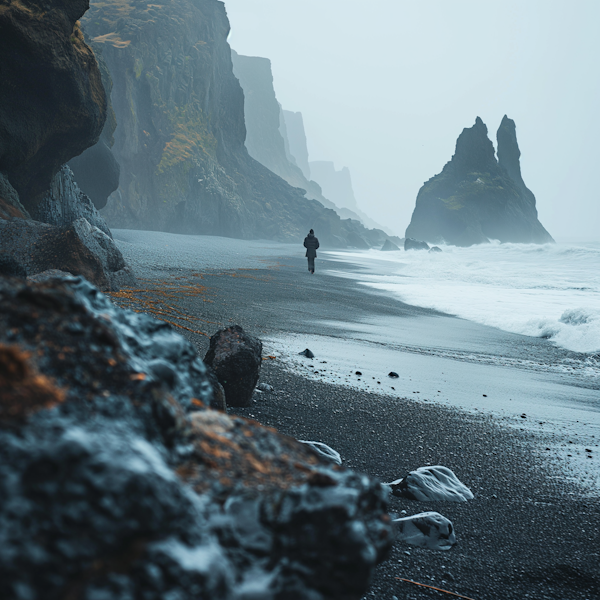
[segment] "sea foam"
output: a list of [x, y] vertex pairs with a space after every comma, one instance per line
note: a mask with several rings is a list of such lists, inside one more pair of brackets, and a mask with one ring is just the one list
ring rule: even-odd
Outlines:
[[536, 245], [491, 243], [467, 248], [444, 246], [442, 254], [416, 251], [382, 253], [374, 250], [360, 252], [330, 253], [331, 257], [356, 262], [367, 269], [353, 273], [364, 284], [373, 288], [393, 293], [402, 301], [412, 305], [434, 309], [482, 324], [519, 334], [545, 338], [570, 351], [593, 354], [600, 352], [600, 245], [577, 245], [558, 244]]

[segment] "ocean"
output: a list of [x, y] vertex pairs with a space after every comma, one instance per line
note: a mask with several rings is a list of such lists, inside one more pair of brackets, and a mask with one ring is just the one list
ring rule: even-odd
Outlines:
[[548, 339], [558, 346], [574, 352], [592, 355], [600, 353], [600, 244], [552, 244], [542, 245], [490, 243], [466, 248], [442, 246], [442, 252], [411, 251], [383, 252], [375, 250], [337, 253], [328, 251], [328, 258], [354, 262], [363, 268], [350, 274], [366, 286], [392, 294], [407, 304], [436, 310], [478, 323], [514, 333]]

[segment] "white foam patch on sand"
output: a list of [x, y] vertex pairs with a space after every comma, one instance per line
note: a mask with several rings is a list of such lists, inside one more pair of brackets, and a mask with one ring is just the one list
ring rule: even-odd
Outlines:
[[474, 498], [473, 492], [457, 478], [453, 471], [443, 466], [437, 465], [422, 467], [409, 473], [406, 477], [387, 484], [395, 494], [402, 495], [420, 501], [442, 501], [465, 502]]
[[453, 525], [451, 521], [442, 515], [436, 512], [430, 511], [411, 516], [393, 520], [392, 524], [396, 533], [397, 539], [412, 545], [429, 549], [446, 551], [452, 548], [456, 543], [456, 538]]
[[444, 246], [442, 254], [419, 251], [384, 253], [375, 251], [335, 252], [327, 253], [328, 258], [356, 263], [366, 268], [368, 272], [344, 272], [344, 276], [351, 277], [372, 288], [389, 292], [410, 305], [430, 308], [504, 330], [529, 336], [548, 338], [561, 347], [577, 352], [590, 353], [600, 352], [600, 246], [576, 246], [560, 244], [536, 245], [492, 243], [466, 248]]

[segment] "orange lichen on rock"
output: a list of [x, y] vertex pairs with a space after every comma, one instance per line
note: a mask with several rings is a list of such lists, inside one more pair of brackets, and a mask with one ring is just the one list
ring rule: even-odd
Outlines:
[[307, 483], [311, 485], [324, 485], [318, 475], [323, 465], [318, 457], [305, 445], [251, 420], [227, 415], [217, 411], [208, 410], [190, 414], [191, 440], [195, 448], [195, 458], [177, 471], [180, 476], [200, 492], [206, 491], [212, 483], [219, 482], [225, 496], [233, 492], [236, 486], [243, 485], [246, 491], [256, 490], [262, 493], [269, 489], [280, 490]]
[[38, 372], [32, 365], [30, 361], [31, 355], [23, 351], [17, 346], [11, 346], [0, 344], [0, 423], [23, 420], [37, 411], [50, 408], [64, 401], [66, 396], [66, 391], [58, 388], [52, 380]]

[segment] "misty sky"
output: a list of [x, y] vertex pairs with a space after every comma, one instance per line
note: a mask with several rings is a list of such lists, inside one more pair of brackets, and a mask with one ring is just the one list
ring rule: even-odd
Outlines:
[[540, 220], [557, 240], [600, 240], [600, 63], [600, 3], [596, 0], [504, 0], [500, 2], [482, 0], [224, 0], [232, 26], [230, 44], [241, 54], [269, 57], [272, 61], [277, 95], [285, 109], [303, 112], [312, 160], [333, 160], [337, 168], [350, 167], [357, 199], [363, 210], [401, 235], [409, 223], [418, 190], [425, 180], [440, 172], [453, 153], [457, 135], [479, 115], [489, 128], [492, 141], [504, 113], [516, 121], [524, 180], [536, 196]]

